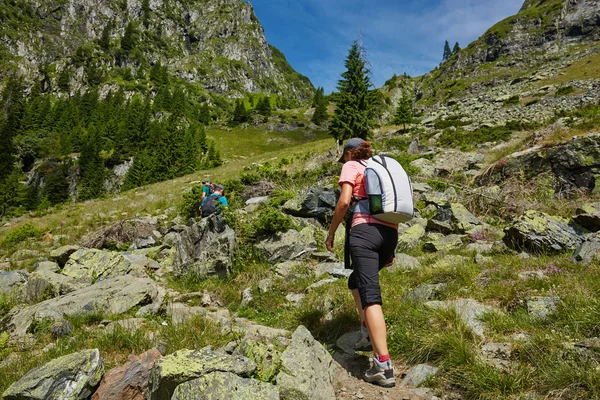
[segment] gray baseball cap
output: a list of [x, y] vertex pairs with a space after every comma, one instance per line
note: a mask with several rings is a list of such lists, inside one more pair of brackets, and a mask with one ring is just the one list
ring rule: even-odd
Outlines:
[[363, 139], [359, 138], [352, 138], [348, 140], [344, 146], [342, 154], [338, 162], [343, 163], [344, 163], [344, 156], [347, 151], [354, 149], [360, 148], [361, 144], [365, 142]]

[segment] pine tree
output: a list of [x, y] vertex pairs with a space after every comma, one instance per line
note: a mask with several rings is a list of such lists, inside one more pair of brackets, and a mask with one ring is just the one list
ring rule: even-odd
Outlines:
[[231, 123], [233, 126], [238, 125], [249, 121], [249, 113], [247, 109], [245, 107], [243, 100], [239, 99], [236, 102], [236, 104], [232, 118]]
[[113, 23], [112, 21], [107, 24], [103, 28], [101, 36], [99, 40], [99, 44], [102, 49], [105, 53], [110, 51], [110, 38], [111, 32], [113, 28]]
[[104, 193], [104, 181], [106, 174], [103, 162], [99, 154], [98, 135], [95, 127], [90, 125], [89, 132], [83, 145], [79, 160], [80, 175], [81, 179], [79, 185], [79, 190], [78, 199], [83, 200], [96, 198]]
[[446, 39], [444, 47], [443, 57], [442, 61], [446, 61], [452, 56], [452, 52], [449, 45], [449, 43]]
[[70, 85], [71, 75], [69, 70], [66, 66], [59, 74], [57, 83], [59, 88], [60, 89], [67, 94], [70, 90]]
[[454, 55], [458, 53], [461, 49], [459, 44], [457, 41], [454, 46], [452, 51], [452, 55]]
[[198, 119], [203, 125], [208, 126], [210, 123], [210, 111], [208, 103], [204, 102], [199, 108], [198, 115]]
[[147, 29], [149, 28], [150, 18], [151, 9], [149, 4], [149, 0], [143, 0], [142, 3], [141, 7], [142, 11], [142, 19], [144, 27]]
[[198, 137], [198, 143], [202, 154], [206, 154], [208, 150], [206, 131], [204, 126], [201, 126], [199, 130]]
[[126, 26], [123, 38], [121, 40], [121, 49], [127, 54], [134, 49], [137, 40], [135, 26], [131, 20]]
[[257, 107], [256, 106], [256, 111], [261, 115], [268, 117], [272, 115], [272, 111], [270, 102], [270, 98], [268, 95], [264, 95], [259, 101]]
[[334, 113], [329, 129], [329, 133], [340, 143], [351, 137], [359, 137], [365, 139], [369, 138], [371, 134], [371, 130], [375, 111], [374, 106], [376, 93], [369, 90], [372, 85], [369, 75], [369, 71], [366, 67], [364, 58], [356, 40], [351, 47], [348, 55], [345, 61], [346, 72], [342, 73], [342, 79], [338, 81], [337, 107]]
[[123, 191], [144, 185], [156, 182], [156, 160], [147, 150], [143, 150], [134, 157], [133, 163], [124, 179], [124, 183], [121, 189]]
[[399, 101], [394, 120], [394, 123], [398, 125], [403, 124], [403, 130], [406, 131], [406, 125], [414, 122], [412, 103], [411, 99], [405, 95]]
[[320, 87], [316, 89], [315, 94], [313, 100], [314, 105], [315, 103], [315, 110], [311, 121], [317, 125], [321, 125], [325, 121], [328, 119], [327, 108], [327, 100], [324, 95], [324, 88]]

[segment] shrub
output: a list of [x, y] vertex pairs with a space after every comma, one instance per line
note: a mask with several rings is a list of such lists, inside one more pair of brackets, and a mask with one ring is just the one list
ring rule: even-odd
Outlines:
[[268, 205], [261, 205], [258, 215], [251, 223], [243, 227], [243, 232], [244, 236], [251, 240], [253, 240], [280, 232], [295, 228], [296, 226], [288, 215], [286, 215], [274, 208]]
[[520, 96], [518, 95], [513, 95], [508, 99], [504, 101], [503, 105], [506, 106], [518, 105], [520, 102]]
[[451, 116], [444, 120], [439, 119], [435, 121], [434, 126], [437, 129], [445, 129], [451, 127], [460, 127], [472, 124], [472, 120], [461, 121], [466, 115], [454, 115], [456, 116]]
[[21, 242], [28, 238], [37, 236], [41, 234], [43, 230], [36, 228], [31, 223], [27, 223], [10, 231], [6, 236], [0, 243], [3, 245], [7, 245], [16, 244]]
[[505, 126], [487, 128], [489, 127], [479, 128], [472, 132], [468, 132], [460, 130], [453, 131], [449, 130], [444, 131], [441, 136], [439, 142], [442, 146], [453, 147], [459, 147], [462, 149], [467, 150], [472, 149], [475, 145], [488, 142], [494, 142], [507, 140], [511, 136], [512, 132], [511, 129]]
[[565, 96], [575, 92], [575, 88], [574, 87], [569, 85], [570, 86], [563, 86], [559, 88], [556, 92], [556, 95], [559, 96]]
[[202, 185], [192, 187], [190, 191], [184, 194], [182, 200], [179, 204], [177, 208], [182, 217], [186, 220], [194, 217], [198, 217], [199, 213], [199, 209], [201, 201], [202, 191]]

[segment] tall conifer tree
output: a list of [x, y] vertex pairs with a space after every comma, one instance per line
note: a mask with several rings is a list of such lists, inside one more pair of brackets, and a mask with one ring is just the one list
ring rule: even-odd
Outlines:
[[461, 49], [461, 48], [458, 42], [456, 42], [454, 46], [452, 51], [452, 55], [454, 55], [458, 53]]
[[443, 61], [447, 61], [452, 55], [452, 52], [449, 45], [449, 42], [446, 40], [445, 42], [443, 56]]
[[342, 79], [338, 81], [337, 107], [334, 113], [329, 129], [329, 133], [340, 143], [351, 137], [359, 137], [365, 139], [370, 138], [374, 112], [374, 106], [376, 102], [375, 93], [369, 90], [372, 86], [369, 75], [369, 71], [366, 67], [362, 52], [356, 40], [351, 47], [348, 55], [345, 61], [346, 72], [342, 73]]

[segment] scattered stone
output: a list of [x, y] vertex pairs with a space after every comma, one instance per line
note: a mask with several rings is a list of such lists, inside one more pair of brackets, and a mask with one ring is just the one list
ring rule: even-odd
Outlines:
[[3, 394], [4, 400], [20, 400], [25, 399], [36, 400], [59, 399], [85, 399], [90, 397], [94, 389], [99, 382], [104, 372], [104, 363], [97, 348], [67, 355], [53, 360], [29, 371], [20, 379], [9, 387]]
[[299, 271], [304, 264], [300, 262], [296, 261], [285, 261], [280, 263], [275, 266], [275, 272], [280, 276], [285, 279], [293, 276], [297, 276]]
[[72, 332], [74, 328], [72, 324], [68, 321], [66, 320], [65, 320], [55, 323], [51, 330], [53, 337], [56, 339], [62, 338], [68, 336]]
[[258, 286], [259, 290], [261, 293], [265, 293], [270, 291], [273, 285], [273, 281], [270, 279], [267, 278], [260, 281], [259, 280]]
[[468, 257], [457, 255], [447, 255], [437, 261], [433, 264], [433, 268], [438, 269], [444, 269], [452, 267], [460, 266], [470, 262], [472, 260]]
[[362, 339], [362, 333], [359, 329], [358, 331], [350, 332], [343, 335], [337, 339], [336, 344], [337, 347], [347, 354], [352, 355], [356, 353], [354, 346], [358, 341]]
[[314, 268], [316, 278], [326, 274], [333, 275], [332, 272], [338, 271], [344, 269], [344, 263], [340, 262], [327, 262], [323, 263], [317, 264]]
[[98, 388], [90, 400], [145, 400], [148, 389], [148, 381], [149, 375], [155, 363], [161, 357], [161, 353], [158, 349], [154, 348], [138, 356], [130, 356], [127, 363], [121, 366], [113, 368], [105, 374]]
[[494, 262], [494, 259], [491, 257], [484, 256], [480, 254], [476, 254], [474, 259], [476, 264], [481, 265], [490, 264]]
[[452, 234], [450, 235], [440, 237], [442, 238], [433, 239], [426, 241], [423, 246], [423, 250], [430, 252], [445, 252], [458, 249], [463, 246], [463, 239], [466, 237], [463, 235]]
[[331, 252], [325, 251], [327, 252], [314, 252], [311, 254], [311, 258], [321, 262], [339, 262], [339, 260], [336, 254]]
[[224, 400], [228, 399], [245, 400], [253, 400], [257, 399], [272, 400], [279, 400], [280, 396], [278, 387], [271, 384], [247, 378], [242, 378], [232, 373], [216, 371], [179, 385], [174, 392], [170, 400], [192, 400], [205, 399]]
[[241, 297], [241, 301], [240, 305], [241, 307], [245, 307], [253, 301], [252, 290], [252, 288], [246, 288], [246, 289], [242, 291]]
[[99, 250], [95, 249], [80, 249], [72, 254], [62, 270], [62, 274], [74, 278], [78, 281], [90, 285], [101, 280], [116, 276], [131, 275], [139, 277], [146, 277], [145, 266], [150, 260], [143, 256], [138, 256], [110, 251]]
[[529, 313], [533, 318], [538, 319], [544, 320], [549, 316], [556, 310], [557, 303], [561, 301], [560, 297], [554, 296], [531, 296], [527, 301], [527, 308]]
[[410, 301], [416, 303], [422, 303], [434, 299], [439, 296], [442, 291], [448, 286], [443, 283], [438, 284], [421, 284], [416, 288], [409, 291], [403, 296]]
[[256, 370], [256, 366], [255, 362], [243, 356], [225, 355], [214, 352], [210, 347], [206, 347], [200, 350], [181, 350], [161, 358], [156, 361], [149, 377], [149, 383], [148, 400], [157, 400], [170, 399], [177, 386], [185, 382], [193, 380], [216, 371], [227, 372], [242, 376], [248, 376]]
[[417, 270], [421, 268], [421, 264], [418, 259], [409, 255], [403, 253], [399, 253], [395, 255], [394, 265], [388, 267], [388, 271], [393, 272], [400, 270], [405, 270], [409, 271], [413, 270]]
[[296, 258], [307, 258], [317, 247], [314, 233], [316, 228], [312, 227], [306, 227], [299, 232], [295, 230], [289, 230], [282, 233], [278, 233], [271, 238], [257, 243], [256, 247], [263, 252], [270, 263], [277, 263]]
[[589, 264], [600, 256], [600, 236], [597, 232], [589, 235], [581, 244], [574, 253], [573, 257], [575, 261], [582, 262], [585, 264]]
[[439, 368], [425, 364], [419, 364], [412, 368], [407, 374], [401, 383], [400, 387], [405, 387], [412, 388], [417, 387], [423, 383], [428, 379], [436, 374], [439, 370]]
[[491, 365], [499, 369], [506, 371], [510, 370], [513, 364], [510, 360], [512, 352], [512, 343], [486, 343], [481, 347], [482, 355], [482, 359]]
[[288, 293], [290, 294], [286, 295], [286, 300], [292, 303], [292, 305], [296, 307], [300, 306], [300, 305], [306, 296], [304, 293]]
[[320, 287], [328, 285], [333, 283], [337, 281], [339, 279], [337, 278], [331, 278], [327, 279], [324, 279], [312, 284], [307, 287], [307, 291], [310, 291]]
[[413, 225], [400, 235], [398, 239], [398, 245], [399, 249], [408, 250], [412, 249], [417, 248], [426, 234], [425, 228], [420, 224]]
[[437, 310], [454, 310], [461, 320], [470, 328], [473, 333], [481, 338], [484, 338], [484, 329], [486, 328], [486, 324], [479, 319], [486, 313], [494, 311], [491, 307], [480, 303], [473, 299], [457, 299], [459, 300], [445, 301], [431, 301], [424, 303], [425, 307]]
[[202, 307], [191, 307], [186, 304], [180, 303], [173, 303], [167, 307], [167, 315], [171, 318], [171, 322], [175, 325], [177, 325], [185, 322], [189, 319], [197, 315], [201, 315], [206, 316], [209, 311]]
[[25, 284], [26, 284], [28, 276], [27, 272], [23, 270], [24, 271], [12, 271], [0, 272], [0, 294], [6, 295], [10, 295], [14, 291]]
[[251, 205], [260, 204], [268, 201], [269, 200], [269, 196], [262, 196], [258, 197], [254, 197], [249, 199], [245, 202], [245, 205]]
[[545, 279], [547, 278], [543, 271], [537, 270], [530, 270], [532, 271], [527, 271], [519, 272], [518, 277], [521, 280], [526, 281], [524, 280], [535, 279]]
[[280, 392], [281, 399], [296, 399], [335, 400], [334, 384], [335, 380], [335, 369], [334, 362], [331, 356], [323, 346], [313, 338], [309, 331], [303, 326], [299, 326], [293, 334], [291, 343], [282, 355], [282, 367], [276, 379]]
[[325, 188], [313, 187], [306, 191], [302, 191], [295, 197], [287, 201], [282, 208], [284, 212], [298, 217], [309, 218], [317, 218], [321, 220], [324, 220], [332, 216], [336, 205], [336, 195], [332, 190]]

